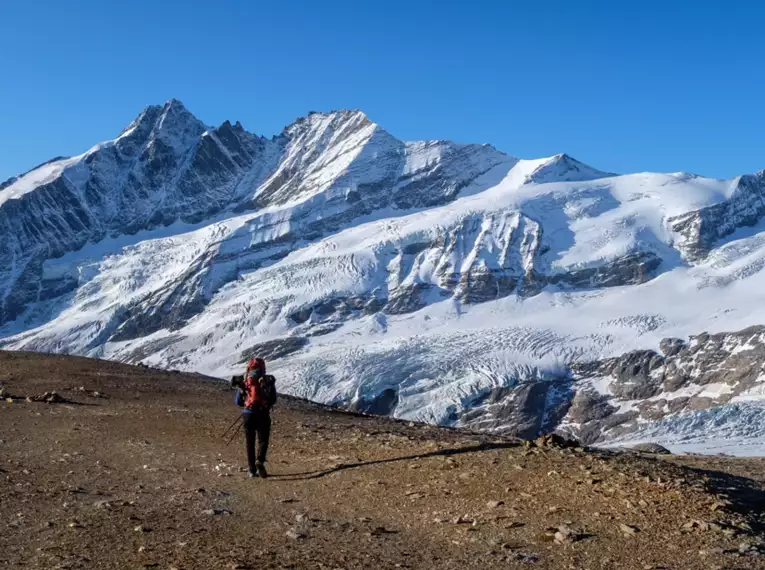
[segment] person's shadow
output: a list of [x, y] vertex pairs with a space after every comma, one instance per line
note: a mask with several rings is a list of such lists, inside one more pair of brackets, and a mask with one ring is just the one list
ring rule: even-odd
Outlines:
[[324, 470], [320, 470], [300, 473], [288, 473], [271, 475], [270, 478], [276, 478], [287, 481], [295, 481], [315, 479], [327, 476], [340, 471], [365, 467], [373, 465], [406, 461], [410, 461], [440, 456], [449, 456], [490, 450], [505, 449], [519, 446], [521, 444], [514, 442], [497, 442], [493, 443], [484, 443], [461, 448], [447, 449], [413, 455], [351, 463], [343, 463]]

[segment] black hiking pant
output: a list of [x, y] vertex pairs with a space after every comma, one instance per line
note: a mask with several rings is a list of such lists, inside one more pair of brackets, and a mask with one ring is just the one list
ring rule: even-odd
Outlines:
[[[270, 412], [257, 410], [252, 412], [245, 412], [243, 415], [243, 423], [249, 471], [255, 472], [256, 462], [265, 463], [269, 441], [271, 425]], [[257, 453], [256, 450], [256, 439], [257, 441]]]

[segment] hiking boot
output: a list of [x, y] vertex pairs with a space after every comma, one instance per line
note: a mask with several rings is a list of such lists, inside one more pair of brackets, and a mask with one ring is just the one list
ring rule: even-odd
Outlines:
[[262, 478], [267, 478], [268, 476], [267, 472], [263, 463], [262, 462], [258, 462], [257, 464], [256, 462], [256, 470], [257, 476], [261, 477]]

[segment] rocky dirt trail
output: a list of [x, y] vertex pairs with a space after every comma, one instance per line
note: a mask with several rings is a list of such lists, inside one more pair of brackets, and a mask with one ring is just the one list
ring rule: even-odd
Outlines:
[[[238, 415], [227, 386], [204, 378], [78, 358], [0, 352], [0, 381], [4, 392], [0, 410], [0, 568], [158, 568], [162, 569], [363, 568], [728, 569], [765, 568], [763, 461], [724, 458], [664, 457], [633, 453], [612, 453], [559, 445], [553, 439], [532, 443], [343, 413], [283, 397], [275, 411], [268, 480], [246, 478], [241, 435], [227, 448], [220, 435]], [[26, 396], [43, 396], [42, 401], [27, 401]]]

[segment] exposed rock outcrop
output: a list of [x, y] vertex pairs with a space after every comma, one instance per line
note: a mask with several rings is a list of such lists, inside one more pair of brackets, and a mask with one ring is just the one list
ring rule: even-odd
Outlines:
[[697, 261], [705, 257], [718, 241], [730, 235], [739, 228], [753, 226], [765, 216], [765, 169], [754, 174], [741, 176], [734, 181], [730, 199], [726, 201], [672, 218], [669, 221], [673, 230], [680, 235], [679, 247], [690, 261]]
[[[755, 326], [734, 333], [702, 334], [690, 338], [688, 342], [672, 338], [664, 339], [660, 345], [663, 355], [653, 351], [637, 351], [603, 361], [573, 366], [575, 396], [567, 418], [563, 424], [564, 428], [589, 443], [635, 431], [641, 423], [659, 420], [672, 414], [686, 413], [728, 403], [733, 399], [758, 390], [765, 378], [765, 326]], [[592, 389], [593, 381], [598, 385], [607, 385], [608, 393], [597, 393]], [[625, 407], [630, 410], [627, 416], [619, 413]]]

